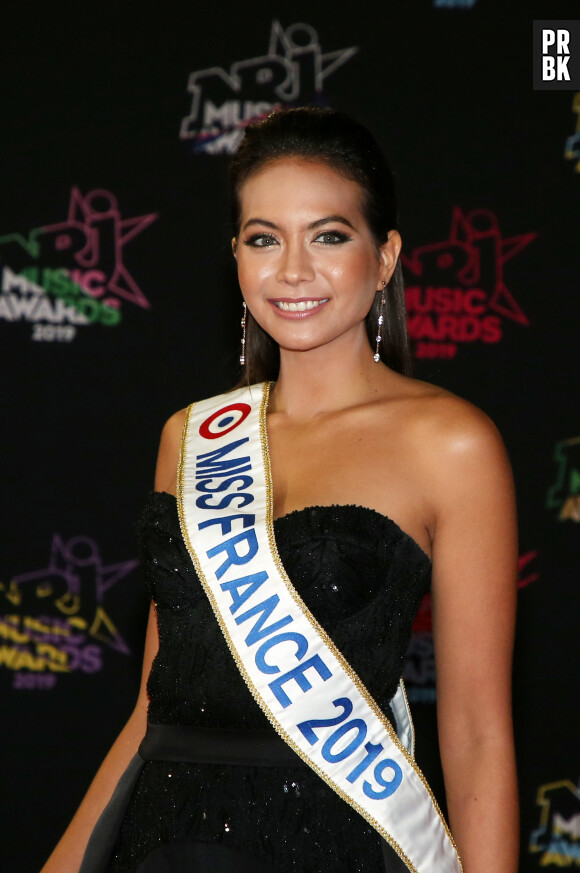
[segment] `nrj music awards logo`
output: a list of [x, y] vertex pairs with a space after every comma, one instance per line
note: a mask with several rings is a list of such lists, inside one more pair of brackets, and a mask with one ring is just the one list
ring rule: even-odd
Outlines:
[[553, 866], [561, 868], [566, 867], [580, 866], [580, 792], [579, 787], [569, 780], [561, 780], [540, 786], [536, 801], [541, 810], [539, 827], [531, 833], [529, 848], [530, 853], [542, 853], [538, 863], [542, 867]]
[[130, 650], [106, 610], [105, 603], [107, 592], [137, 567], [138, 560], [128, 560], [108, 565], [104, 565], [97, 543], [91, 537], [79, 536], [66, 540], [54, 533], [48, 564], [43, 568], [20, 574], [7, 581], [0, 581], [0, 666], [13, 675], [13, 688], [24, 690], [53, 688], [59, 675], [77, 672], [96, 673], [102, 669], [104, 648], [129, 656]]
[[548, 509], [558, 510], [558, 516], [561, 521], [571, 520], [580, 523], [580, 436], [563, 440], [557, 443], [554, 450], [554, 460], [557, 466], [557, 470], [555, 482], [548, 491], [547, 502]]
[[520, 253], [537, 235], [533, 231], [503, 238], [496, 215], [489, 210], [479, 209], [467, 212], [456, 206], [453, 211], [448, 239], [417, 247], [410, 254], [402, 256], [407, 278], [406, 300], [409, 332], [417, 358], [454, 358], [461, 344], [481, 343], [494, 344], [502, 339], [503, 323], [506, 319], [521, 325], [528, 325], [528, 319], [507, 284], [504, 269], [506, 263]]
[[83, 195], [77, 187], [71, 190], [67, 219], [31, 230], [27, 237], [15, 232], [0, 236], [0, 321], [7, 323], [32, 323], [32, 339], [38, 341], [71, 341], [75, 336], [78, 328], [96, 324], [107, 327], [118, 326], [122, 319], [122, 305], [129, 303], [146, 310], [150, 304], [124, 262], [125, 247], [158, 217], [154, 213], [123, 219], [116, 197], [107, 190], [94, 190]]
[[194, 151], [212, 153], [234, 153], [248, 123], [266, 115], [276, 107], [285, 104], [324, 103], [324, 85], [326, 80], [359, 50], [355, 46], [323, 53], [316, 29], [305, 23], [295, 23], [285, 29], [275, 19], [271, 26], [269, 43], [265, 54], [232, 63], [229, 70], [216, 66], [190, 73], [187, 90], [193, 95], [190, 113], [182, 119], [179, 138], [192, 141]]

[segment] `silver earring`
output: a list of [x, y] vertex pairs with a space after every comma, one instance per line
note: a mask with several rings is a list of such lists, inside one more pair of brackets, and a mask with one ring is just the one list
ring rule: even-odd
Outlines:
[[241, 347], [241, 352], [239, 360], [241, 365], [245, 365], [245, 355], [246, 333], [246, 323], [247, 309], [246, 304], [247, 303], [243, 302], [243, 313], [241, 321], [242, 332]]
[[386, 283], [384, 280], [382, 284], [380, 306], [377, 331], [375, 352], [374, 356], [374, 361], [378, 363], [380, 360], [379, 348], [382, 340], [382, 326], [384, 321], [385, 291]]

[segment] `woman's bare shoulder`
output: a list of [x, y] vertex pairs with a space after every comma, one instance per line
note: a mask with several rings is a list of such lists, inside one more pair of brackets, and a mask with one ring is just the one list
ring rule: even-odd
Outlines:
[[405, 378], [400, 387], [400, 395], [408, 422], [410, 433], [438, 449], [455, 453], [476, 448], [478, 444], [501, 442], [501, 438], [495, 425], [485, 412], [470, 402], [441, 387], [415, 379]]
[[174, 440], [180, 441], [188, 410], [188, 406], [174, 413], [165, 423], [162, 432], [161, 438], [176, 441]]
[[177, 490], [177, 472], [178, 468], [182, 435], [187, 413], [187, 407], [173, 414], [166, 422], [163, 428], [160, 441], [155, 477], [155, 490], [168, 492], [175, 495]]
[[492, 487], [500, 481], [509, 482], [511, 475], [510, 465], [502, 438], [495, 424], [485, 412], [470, 402], [442, 388], [413, 380], [415, 384], [409, 388], [411, 399], [408, 416], [409, 422], [408, 432], [414, 453], [419, 461], [425, 484], [430, 483], [437, 493], [453, 491], [462, 483], [469, 487], [484, 487], [484, 482]]

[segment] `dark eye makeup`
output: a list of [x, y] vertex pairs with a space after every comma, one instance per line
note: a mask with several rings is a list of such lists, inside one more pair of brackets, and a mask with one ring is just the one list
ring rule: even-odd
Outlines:
[[[342, 231], [336, 230], [326, 230], [317, 235], [313, 241], [327, 245], [338, 245], [349, 241], [353, 238]], [[244, 245], [252, 247], [262, 248], [270, 247], [278, 244], [277, 240], [272, 234], [264, 233], [256, 233], [243, 241]]]
[[244, 241], [244, 245], [255, 247], [269, 247], [277, 243], [276, 239], [271, 234], [263, 233], [254, 234]]
[[329, 245], [335, 245], [350, 241], [352, 237], [342, 231], [334, 230], [325, 230], [317, 236], [315, 241], [320, 241], [324, 244]]

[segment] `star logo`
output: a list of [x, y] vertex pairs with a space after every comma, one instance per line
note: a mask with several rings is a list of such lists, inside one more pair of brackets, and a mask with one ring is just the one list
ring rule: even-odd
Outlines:
[[117, 199], [111, 192], [103, 189], [94, 189], [83, 195], [79, 188], [73, 187], [70, 195], [68, 215], [65, 221], [54, 223], [32, 230], [27, 238], [19, 234], [10, 234], [0, 237], [0, 259], [16, 274], [33, 266], [39, 279], [29, 282], [30, 289], [43, 286], [39, 275], [61, 270], [68, 275], [72, 284], [76, 284], [83, 294], [96, 302], [100, 300], [119, 305], [121, 299], [146, 309], [150, 307], [149, 302], [124, 263], [125, 247], [157, 219], [157, 213], [151, 213], [131, 218], [122, 218]]
[[12, 611], [17, 610], [18, 614], [45, 620], [59, 619], [61, 626], [66, 626], [76, 635], [91, 637], [123, 654], [131, 654], [127, 644], [106, 611], [104, 603], [106, 593], [135, 569], [139, 561], [132, 559], [108, 565], [103, 563], [98, 545], [93, 538], [78, 536], [65, 540], [58, 534], [54, 534], [47, 566], [37, 570], [17, 575], [8, 584], [0, 583], [0, 593], [10, 605]]
[[326, 80], [357, 53], [358, 47], [353, 46], [329, 52], [322, 51], [317, 31], [310, 24], [299, 22], [283, 28], [279, 21], [272, 20], [268, 48], [265, 54], [233, 63], [228, 70], [215, 66], [190, 73], [187, 89], [192, 96], [190, 113], [181, 120], [180, 139], [194, 140], [194, 150], [212, 152], [234, 152], [246, 125], [267, 115], [281, 104], [324, 103], [323, 91]]
[[[54, 248], [61, 253], [71, 251], [76, 264], [85, 271], [106, 267], [106, 287], [109, 292], [144, 308], [148, 308], [150, 304], [123, 262], [124, 247], [157, 218], [156, 212], [128, 219], [122, 219], [117, 199], [111, 192], [103, 189], [96, 189], [83, 196], [78, 188], [72, 187], [67, 220], [61, 223], [56, 223], [40, 229], [37, 233], [50, 235], [54, 240]], [[73, 230], [77, 230], [86, 237], [81, 250], [74, 248]]]
[[532, 242], [538, 236], [534, 231], [503, 238], [496, 215], [490, 210], [478, 209], [467, 212], [456, 206], [453, 210], [449, 236], [447, 240], [415, 248], [410, 256], [402, 255], [404, 265], [413, 277], [425, 277], [430, 284], [451, 287], [459, 283], [465, 287], [480, 287], [490, 292], [488, 307], [503, 316], [523, 325], [530, 324], [527, 317], [508, 288], [504, 278], [504, 265]]
[[538, 550], [532, 550], [519, 556], [518, 561], [518, 578], [517, 585], [519, 590], [526, 587], [533, 582], [539, 580], [539, 573], [535, 572], [533, 568], [529, 568], [528, 565], [534, 561], [538, 556]]

